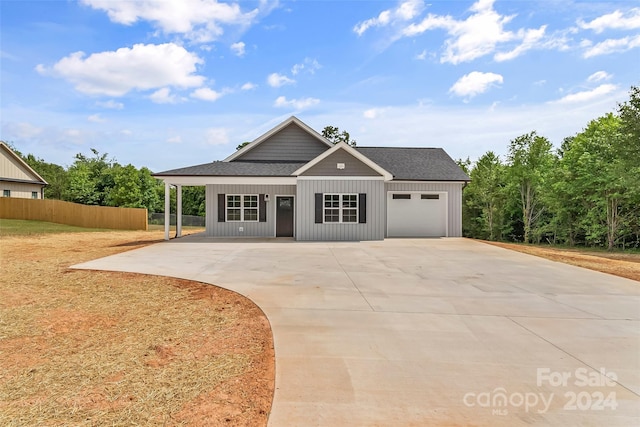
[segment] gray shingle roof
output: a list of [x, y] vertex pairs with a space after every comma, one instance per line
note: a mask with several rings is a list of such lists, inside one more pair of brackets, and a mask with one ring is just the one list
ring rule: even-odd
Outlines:
[[469, 181], [470, 179], [442, 148], [411, 148], [389, 147], [356, 147], [357, 150], [392, 174], [395, 180], [443, 181]]
[[290, 176], [296, 170], [306, 163], [276, 162], [247, 162], [235, 161], [231, 162], [215, 161], [214, 162], [193, 166], [175, 169], [161, 172], [154, 174], [156, 176], [252, 176]]
[[[357, 150], [392, 174], [394, 180], [441, 181], [470, 181], [468, 177], [442, 148], [411, 148], [389, 147], [356, 147]], [[209, 163], [165, 171], [154, 174], [156, 176], [271, 176], [275, 177], [288, 176], [307, 163], [277, 162], [271, 162], [216, 161]]]

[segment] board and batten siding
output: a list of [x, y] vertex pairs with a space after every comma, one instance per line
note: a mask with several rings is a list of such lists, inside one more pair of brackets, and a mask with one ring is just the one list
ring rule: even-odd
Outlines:
[[3, 146], [0, 150], [0, 177], [10, 179], [28, 181], [35, 181], [34, 176], [26, 170], [23, 165], [10, 154], [6, 152], [6, 150]]
[[239, 161], [302, 161], [306, 162], [311, 160], [330, 148], [330, 147], [308, 133], [295, 124], [292, 123], [271, 137], [263, 141], [254, 148], [234, 160]]
[[[383, 180], [359, 180], [355, 179], [341, 180], [324, 180], [299, 179], [297, 183], [296, 212], [296, 240], [339, 241], [383, 240], [386, 227], [385, 218], [385, 193]], [[366, 223], [350, 223], [346, 224], [326, 223], [315, 223], [315, 193], [366, 194]]]
[[[206, 236], [211, 237], [275, 237], [275, 196], [295, 196], [296, 192], [296, 185], [235, 185], [231, 184], [221, 185], [206, 185]], [[264, 194], [269, 196], [269, 201], [266, 202], [266, 222], [218, 222], [218, 194], [243, 194], [247, 195], [256, 194]], [[243, 232], [239, 231], [239, 227], [243, 227]], [[296, 199], [293, 203], [297, 203]]]
[[[447, 192], [448, 237], [462, 237], [462, 189], [465, 183], [459, 182], [427, 182], [423, 183], [417, 182], [387, 182], [385, 185], [386, 192], [408, 191], [443, 192]], [[385, 225], [386, 223], [386, 206], [385, 207]], [[386, 225], [385, 227], [385, 238], [386, 236]], [[386, 197], [384, 203], [386, 204]]]
[[[336, 151], [313, 166], [303, 173], [302, 176], [382, 176], [377, 172], [363, 162], [344, 150], [341, 149]], [[337, 169], [338, 162], [344, 165], [344, 169]]]

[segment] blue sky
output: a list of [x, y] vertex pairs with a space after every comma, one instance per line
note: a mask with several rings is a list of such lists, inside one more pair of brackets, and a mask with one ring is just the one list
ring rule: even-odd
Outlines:
[[293, 114], [319, 131], [328, 124], [347, 130], [361, 146], [441, 146], [453, 157], [475, 159], [490, 149], [503, 156], [511, 139], [534, 130], [559, 146], [563, 138], [579, 132], [591, 120], [616, 109], [616, 104], [627, 100], [630, 86], [640, 84], [640, 1], [430, 1], [280, 1], [274, 0], [223, 2], [214, 0], [150, 1], [83, 0], [77, 1], [0, 1], [1, 45], [0, 139], [11, 142], [20, 150], [62, 165], [70, 165], [75, 154], [95, 148], [124, 164], [130, 163], [159, 171], [226, 158], [243, 141], [252, 140]]

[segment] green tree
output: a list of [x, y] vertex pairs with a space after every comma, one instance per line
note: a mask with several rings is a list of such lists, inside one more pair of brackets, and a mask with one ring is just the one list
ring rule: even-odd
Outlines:
[[490, 240], [502, 239], [502, 233], [504, 225], [505, 191], [505, 168], [496, 154], [490, 151], [482, 156], [475, 164], [470, 173], [471, 182], [468, 189], [470, 196], [467, 203], [477, 209], [478, 214], [475, 218], [483, 238], [487, 238]]
[[357, 143], [356, 141], [350, 138], [350, 134], [346, 131], [340, 131], [338, 127], [330, 126], [330, 125], [325, 127], [322, 131], [322, 136], [334, 144], [338, 143], [343, 142], [352, 146], [355, 147]]
[[[593, 245], [602, 245], [611, 251], [624, 236], [625, 231], [637, 227], [638, 213], [640, 180], [638, 176], [638, 159], [628, 159], [627, 150], [621, 142], [626, 136], [621, 132], [622, 122], [619, 117], [611, 113], [590, 122], [585, 130], [576, 135], [562, 159], [563, 168], [569, 172], [572, 204], [582, 206], [582, 214], [579, 221], [579, 225], [587, 243]], [[636, 163], [635, 168], [629, 165]]]
[[113, 185], [106, 190], [105, 204], [109, 206], [124, 207], [130, 207], [137, 208], [144, 207], [142, 200], [142, 194], [139, 182], [139, 171], [132, 165], [122, 166], [116, 163], [109, 172], [113, 180]]
[[620, 145], [618, 148], [631, 163], [631, 167], [637, 167], [640, 160], [640, 87], [631, 86], [629, 100], [619, 105], [618, 111], [620, 119], [620, 129], [621, 137], [619, 141]]
[[186, 215], [205, 216], [206, 205], [205, 200], [205, 186], [189, 186], [182, 188], [182, 212]]
[[563, 140], [561, 147], [558, 151], [558, 156], [550, 175], [550, 182], [547, 188], [551, 193], [548, 199], [549, 208], [552, 214], [549, 223], [553, 233], [553, 241], [565, 243], [574, 246], [581, 231], [579, 224], [580, 219], [584, 214], [585, 207], [576, 192], [575, 183], [575, 172], [568, 163], [568, 158], [565, 157], [570, 151], [574, 141], [575, 137], [568, 137]]
[[80, 153], [76, 154], [74, 163], [68, 168], [69, 186], [65, 198], [70, 201], [90, 205], [105, 205], [107, 195], [113, 185], [113, 177], [110, 171], [113, 165], [113, 160], [107, 160], [108, 154], [101, 154], [96, 150], [92, 148], [93, 157], [88, 157]]
[[509, 183], [517, 195], [518, 199], [517, 205], [519, 209], [523, 226], [523, 239], [526, 244], [531, 241], [532, 233], [536, 231], [538, 220], [545, 209], [542, 196], [545, 189], [545, 183], [553, 161], [552, 146], [548, 139], [538, 135], [535, 131], [516, 138], [510, 142], [508, 157], [508, 171]]
[[48, 182], [48, 184], [44, 189], [45, 198], [54, 199], [63, 199], [68, 183], [68, 175], [66, 170], [62, 166], [52, 163], [46, 163], [43, 159], [37, 158], [32, 154], [28, 154], [27, 156], [23, 156], [23, 160]]
[[161, 207], [164, 200], [160, 198], [158, 189], [163, 190], [164, 185], [161, 181], [153, 177], [151, 172], [147, 167], [142, 167], [138, 172], [139, 182], [141, 197], [141, 206], [147, 208], [149, 212], [157, 212]]
[[249, 141], [246, 141], [240, 144], [236, 147], [236, 150], [240, 150], [241, 149], [252, 142]]

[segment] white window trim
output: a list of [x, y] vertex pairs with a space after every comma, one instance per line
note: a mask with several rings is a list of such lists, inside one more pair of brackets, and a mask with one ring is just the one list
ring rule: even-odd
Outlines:
[[[258, 194], [225, 194], [225, 221], [234, 223], [241, 222], [259, 222], [260, 216], [260, 199]], [[257, 201], [257, 206], [255, 207], [257, 213], [256, 220], [245, 220], [244, 217], [245, 206], [244, 205], [244, 201], [246, 196], [255, 196]], [[240, 207], [228, 207], [228, 197], [234, 197], [239, 195], [240, 199]], [[240, 209], [240, 220], [230, 220], [228, 217], [229, 209]], [[245, 209], [255, 209], [251, 207], [249, 207]]]
[[[356, 193], [323, 193], [323, 199], [322, 197], [323, 207], [323, 224], [358, 224], [359, 220], [359, 195]], [[327, 208], [332, 210], [337, 209], [339, 210], [339, 221], [335, 222], [330, 222], [326, 221], [326, 212]], [[339, 196], [339, 208], [325, 206], [325, 196]], [[343, 221], [343, 209], [356, 210], [356, 220], [347, 222]], [[352, 207], [346, 208], [343, 207], [343, 196], [355, 196], [356, 207]]]

